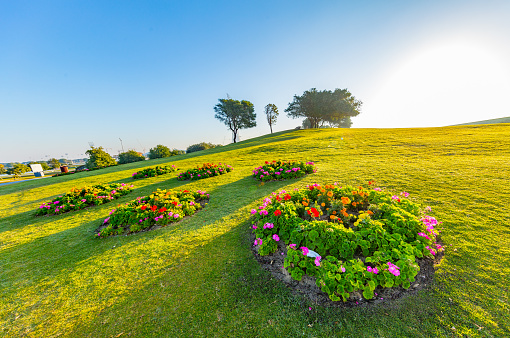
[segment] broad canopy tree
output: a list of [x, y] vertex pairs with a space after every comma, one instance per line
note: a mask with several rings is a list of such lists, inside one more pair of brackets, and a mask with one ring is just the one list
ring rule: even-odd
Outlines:
[[86, 164], [87, 168], [89, 169], [106, 167], [117, 164], [117, 161], [110, 156], [105, 150], [101, 147], [96, 148], [93, 147], [85, 152], [89, 157]]
[[238, 133], [239, 129], [244, 129], [257, 126], [255, 121], [256, 115], [254, 112], [254, 105], [250, 102], [245, 100], [239, 101], [228, 98], [226, 99], [219, 99], [219, 103], [214, 107], [216, 113], [214, 117], [224, 123], [233, 133], [233, 142], [236, 143], [238, 138]]
[[295, 95], [293, 100], [285, 110], [288, 117], [295, 118], [305, 117], [310, 123], [312, 128], [319, 128], [325, 123], [346, 125], [345, 118], [359, 115], [362, 102], [358, 100], [346, 89], [336, 89], [333, 91], [326, 90], [322, 91], [313, 88], [308, 91], [306, 91], [300, 96]]

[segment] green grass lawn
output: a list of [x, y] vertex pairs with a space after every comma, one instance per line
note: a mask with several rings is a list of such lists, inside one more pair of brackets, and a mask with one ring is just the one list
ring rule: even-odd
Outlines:
[[[510, 336], [510, 215], [508, 209], [510, 198], [510, 124], [412, 129], [343, 129], [303, 130], [277, 133], [214, 149], [147, 162], [139, 162], [81, 174], [24, 182], [0, 187], [0, 337], [31, 337], [216, 337], [433, 337], [438, 336], [497, 337]], [[292, 189], [314, 183], [365, 184], [369, 180], [376, 180], [379, 186], [396, 192], [407, 191], [416, 202], [433, 207], [431, 215], [444, 222], [440, 228], [447, 253], [437, 268], [434, 284], [418, 294], [372, 307], [336, 308], [320, 307], [294, 294], [261, 268], [251, 253], [249, 210], [259, 205], [264, 197], [279, 189]], [[128, 236], [93, 239], [93, 232], [115, 205], [148, 194], [158, 188], [202, 189], [211, 194], [209, 205], [195, 215], [173, 226]], [[34, 217], [38, 205], [72, 189], [93, 183], [134, 182], [135, 191], [112, 203], [52, 217]], [[206, 162], [225, 162], [236, 168], [230, 174], [198, 181], [177, 181], [175, 173], [142, 180], [131, 180], [131, 174], [138, 169], [159, 164], [174, 164], [181, 168], [188, 168]], [[302, 179], [262, 184], [250, 178], [252, 168], [274, 159], [314, 160], [319, 171]]]

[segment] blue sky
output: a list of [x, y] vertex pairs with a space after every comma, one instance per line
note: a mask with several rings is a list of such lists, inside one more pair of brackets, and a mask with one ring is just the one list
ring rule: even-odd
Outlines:
[[314, 87], [320, 89], [348, 88], [363, 104], [362, 113], [353, 120], [355, 128], [385, 128], [442, 126], [471, 121], [510, 116], [510, 1], [152, 1], [0, 1], [0, 107], [1, 139], [0, 162], [39, 160], [53, 157], [82, 158], [90, 141], [116, 155], [121, 148], [120, 137], [125, 149], [148, 150], [158, 144], [180, 149], [201, 141], [228, 144], [232, 134], [214, 116], [214, 105], [228, 94], [235, 99], [254, 102], [258, 127], [241, 131], [242, 140], [270, 133], [262, 109], [268, 103], [275, 103], [281, 112], [274, 131], [290, 129], [300, 125], [302, 121], [286, 118], [284, 111], [294, 96]]

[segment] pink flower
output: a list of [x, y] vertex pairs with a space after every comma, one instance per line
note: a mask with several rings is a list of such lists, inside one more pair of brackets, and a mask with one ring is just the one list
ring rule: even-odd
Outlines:
[[253, 230], [254, 229], [257, 229], [257, 226], [256, 225], [252, 225]]
[[256, 240], [254, 242], [254, 246], [257, 245], [261, 245], [262, 243], [262, 239], [260, 238], [256, 238]]
[[292, 249], [296, 249], [296, 244], [289, 244], [289, 247]]
[[174, 217], [175, 218], [179, 218], [179, 214], [174, 214], [173, 218]]
[[318, 256], [316, 257], [314, 262], [316, 266], [320, 267], [321, 266], [320, 262], [321, 258], [321, 256]]
[[104, 223], [107, 223], [110, 219], [110, 217], [107, 217], [104, 221]]
[[302, 251], [304, 256], [306, 256], [308, 254], [309, 250], [307, 247], [300, 247], [300, 248]]
[[280, 239], [278, 235], [276, 234], [275, 233], [272, 237], [275, 241], [279, 241]]
[[409, 193], [408, 193], [404, 191], [399, 194], [407, 198], [409, 195]]
[[372, 272], [372, 268], [369, 266], [368, 265], [367, 270], [368, 272]]
[[251, 212], [251, 214], [256, 214], [257, 213], [256, 209], [252, 209]]
[[343, 272], [347, 271], [346, 270], [343, 266], [342, 264], [341, 269], [341, 271]]

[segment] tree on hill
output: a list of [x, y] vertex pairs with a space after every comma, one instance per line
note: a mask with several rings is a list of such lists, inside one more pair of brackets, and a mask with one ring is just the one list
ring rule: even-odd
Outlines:
[[300, 96], [295, 95], [293, 100], [285, 110], [288, 117], [295, 118], [299, 118], [303, 117], [309, 120], [312, 128], [318, 128], [322, 126], [327, 122], [335, 122], [347, 117], [357, 116], [360, 112], [362, 102], [358, 100], [346, 89], [336, 89], [333, 91], [323, 90], [325, 91], [317, 91], [314, 87], [310, 90], [305, 92]]
[[245, 100], [239, 101], [228, 98], [226, 99], [219, 99], [219, 103], [214, 107], [216, 113], [214, 117], [224, 123], [233, 133], [233, 142], [236, 143], [238, 138], [238, 133], [239, 129], [244, 129], [254, 127], [256, 126], [256, 115], [254, 112], [254, 105], [250, 102]]
[[265, 106], [265, 112], [268, 123], [270, 127], [271, 133], [274, 131], [272, 131], [272, 127], [275, 123], [276, 125], [277, 118], [279, 114], [277, 106], [273, 104], [269, 104]]
[[0, 164], [0, 174], [5, 174], [6, 172], [6, 170], [3, 164]]
[[136, 150], [128, 150], [127, 152], [121, 153], [119, 155], [119, 164], [123, 164], [135, 162], [140, 161], [144, 161], [145, 157], [140, 153], [135, 151]]
[[201, 142], [202, 143], [192, 145], [187, 148], [186, 153], [190, 153], [203, 150], [214, 148], [220, 146], [219, 144], [217, 145], [211, 143]]
[[15, 163], [12, 167], [7, 170], [7, 173], [14, 176], [14, 178], [16, 178], [20, 176], [22, 174], [31, 170], [27, 165], [20, 163]]
[[162, 145], [158, 145], [154, 148], [150, 149], [149, 153], [148, 155], [149, 159], [154, 159], [168, 157], [172, 156], [179, 155], [181, 152], [175, 149], [171, 151], [168, 147]]
[[91, 149], [87, 150], [86, 153], [89, 157], [87, 161], [86, 165], [88, 169], [107, 167], [118, 163], [101, 147], [96, 148], [91, 146]]

